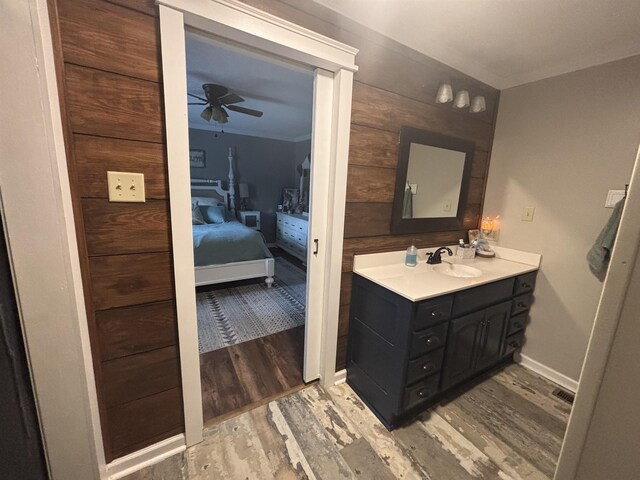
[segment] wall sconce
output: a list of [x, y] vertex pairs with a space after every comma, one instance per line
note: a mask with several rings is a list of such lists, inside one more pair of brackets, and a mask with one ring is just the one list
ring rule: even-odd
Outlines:
[[469, 107], [470, 104], [469, 93], [467, 90], [460, 90], [456, 95], [455, 97], [453, 106], [456, 108], [460, 109], [464, 108]]
[[442, 104], [450, 102], [453, 100], [453, 93], [452, 88], [450, 84], [445, 83], [440, 85], [436, 98], [436, 103], [440, 103]]
[[499, 236], [500, 226], [501, 222], [500, 217], [499, 215], [493, 218], [488, 216], [481, 220], [481, 232], [483, 237], [488, 240], [492, 240], [497, 241]]
[[476, 96], [471, 100], [470, 111], [472, 113], [478, 113], [482, 112], [486, 110], [486, 101], [484, 96]]
[[469, 108], [470, 113], [479, 113], [486, 110], [486, 101], [484, 96], [480, 95], [474, 96], [470, 101], [470, 94], [468, 90], [461, 90], [457, 92], [454, 99], [452, 86], [448, 83], [442, 83], [439, 88], [435, 100], [436, 103], [443, 104], [453, 101], [453, 107], [459, 109]]

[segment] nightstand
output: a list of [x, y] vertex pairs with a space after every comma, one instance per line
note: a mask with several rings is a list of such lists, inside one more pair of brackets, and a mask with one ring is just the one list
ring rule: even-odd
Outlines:
[[255, 230], [261, 230], [260, 222], [261, 223], [261, 211], [239, 211], [241, 222], [247, 226]]

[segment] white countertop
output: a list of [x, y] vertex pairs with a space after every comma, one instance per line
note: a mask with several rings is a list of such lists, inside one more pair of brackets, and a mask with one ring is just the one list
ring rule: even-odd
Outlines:
[[[404, 266], [405, 251], [399, 251], [355, 256], [353, 272], [362, 276], [412, 301], [419, 301], [439, 296], [533, 271], [539, 268], [541, 260], [541, 255], [500, 247], [492, 247], [496, 253], [495, 257], [490, 259], [477, 257], [472, 260], [456, 261], [456, 257], [448, 257], [445, 252], [442, 256], [443, 260], [470, 266], [481, 270], [482, 275], [474, 278], [463, 278], [451, 277], [434, 271], [435, 265], [426, 264], [426, 253], [434, 251], [436, 248], [422, 249], [418, 250], [418, 265], [414, 267]], [[450, 246], [454, 253], [457, 246]]]

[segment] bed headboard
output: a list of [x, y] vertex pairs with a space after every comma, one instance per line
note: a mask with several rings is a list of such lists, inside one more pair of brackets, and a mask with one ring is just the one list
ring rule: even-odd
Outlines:
[[[223, 189], [221, 180], [197, 178], [191, 177], [191, 193], [192, 199], [199, 198], [199, 204], [204, 205], [207, 198], [215, 199], [219, 202], [223, 203], [232, 214], [235, 215], [235, 181], [233, 167], [233, 156], [231, 147], [229, 147], [228, 154], [229, 167], [228, 182], [228, 189]], [[206, 195], [204, 192], [208, 192]]]
[[228, 208], [230, 207], [228, 195], [228, 191], [223, 188], [221, 180], [215, 180], [192, 178], [191, 181], [191, 192], [192, 200], [197, 198], [200, 205], [216, 205], [222, 203]]

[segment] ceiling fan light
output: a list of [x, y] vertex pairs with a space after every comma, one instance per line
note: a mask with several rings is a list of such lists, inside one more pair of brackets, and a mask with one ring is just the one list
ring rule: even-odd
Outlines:
[[220, 108], [221, 107], [213, 107], [212, 110], [212, 119], [217, 122], [221, 122], [221, 120], [223, 116], [223, 114]]
[[209, 106], [202, 111], [200, 115], [202, 118], [208, 122], [211, 120], [213, 114], [212, 107]]

